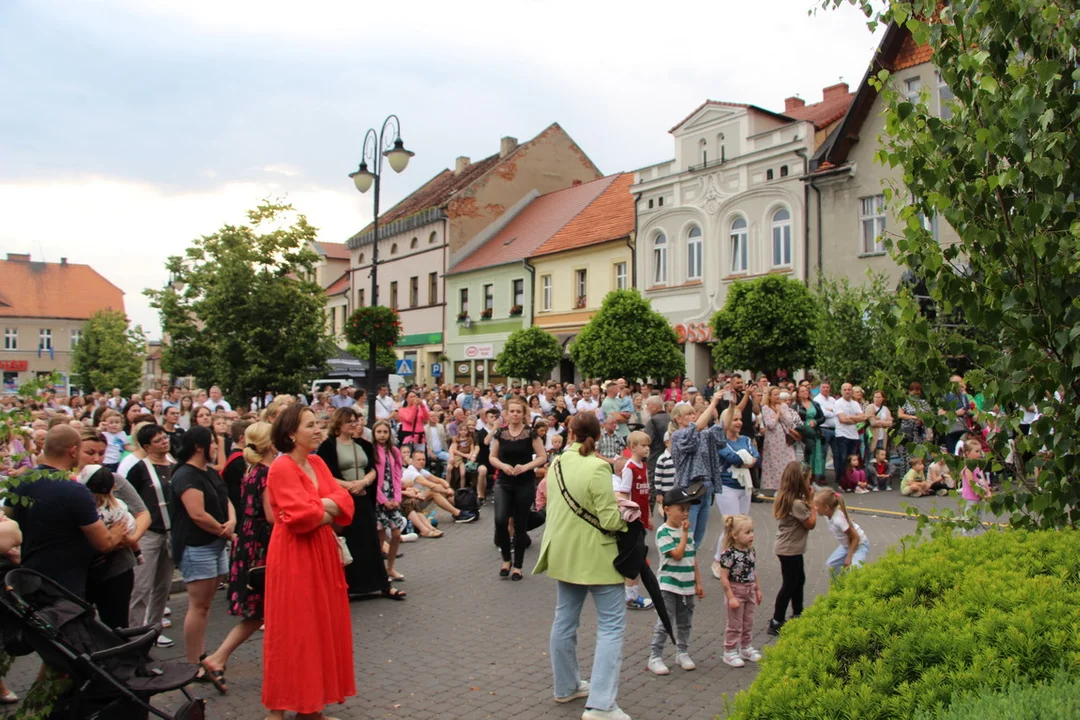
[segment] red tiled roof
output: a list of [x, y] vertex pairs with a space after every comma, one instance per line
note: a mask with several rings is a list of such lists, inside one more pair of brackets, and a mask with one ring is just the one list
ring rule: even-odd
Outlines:
[[490, 239], [451, 268], [450, 273], [455, 274], [490, 267], [524, 259], [557, 233], [602, 194], [620, 175], [614, 175], [539, 196], [533, 200]]
[[929, 45], [917, 45], [912, 36], [907, 34], [895, 59], [891, 64], [893, 72], [920, 65], [930, 61], [933, 54], [933, 48]]
[[635, 202], [630, 190], [634, 177], [633, 173], [622, 173], [617, 176], [599, 196], [536, 250], [531, 257], [550, 254], [627, 237], [633, 232], [635, 225]]
[[339, 278], [329, 285], [324, 291], [327, 296], [331, 297], [345, 293], [349, 290], [349, 273], [347, 272], [342, 274]]
[[314, 244], [317, 251], [324, 255], [327, 259], [350, 260], [350, 254], [348, 248], [344, 243], [340, 243], [316, 241]]
[[88, 265], [0, 260], [0, 286], [4, 289], [5, 303], [0, 304], [0, 317], [56, 318], [85, 320], [97, 311], [107, 309], [124, 311], [123, 292]]
[[[835, 92], [832, 97], [827, 97], [823, 101], [786, 111], [783, 114], [794, 119], [811, 122], [819, 130], [827, 127], [843, 117], [855, 96], [855, 93]], [[827, 91], [833, 89], [827, 87]]]

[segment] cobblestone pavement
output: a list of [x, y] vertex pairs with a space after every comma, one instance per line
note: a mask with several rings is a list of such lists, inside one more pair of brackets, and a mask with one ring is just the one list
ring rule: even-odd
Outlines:
[[[547, 642], [554, 608], [555, 582], [543, 576], [527, 576], [523, 582], [499, 581], [497, 552], [493, 545], [493, 512], [488, 505], [477, 524], [453, 525], [443, 516], [444, 538], [405, 544], [398, 568], [408, 579], [397, 586], [409, 592], [408, 601], [371, 600], [352, 603], [357, 696], [326, 711], [341, 720], [366, 718], [565, 719], [580, 717], [584, 703], [554, 704]], [[655, 677], [645, 669], [655, 617], [652, 612], [629, 612], [619, 703], [636, 720], [670, 717], [695, 720], [724, 715], [724, 697], [748, 686], [756, 673], [752, 667], [733, 669], [721, 663], [725, 619], [721, 586], [707, 570], [721, 525], [714, 507], [702, 563], [707, 597], [697, 605], [690, 651], [698, 670], [688, 673], [673, 667], [671, 676]], [[232, 656], [228, 669], [230, 694], [220, 697], [210, 686], [193, 686], [209, 701], [208, 718], [264, 718], [260, 701], [261, 643], [258, 633]], [[765, 601], [755, 617], [755, 645], [766, 648], [771, 640], [765, 630], [780, 580], [779, 566], [772, 552], [775, 525], [769, 502], [751, 506], [756, 525], [759, 566]], [[859, 513], [858, 520], [871, 541], [871, 560], [914, 530], [912, 520], [876, 512]], [[807, 601], [828, 589], [824, 561], [835, 546], [828, 529], [821, 525], [812, 533], [807, 556]], [[182, 659], [182, 625], [187, 599], [179, 593], [170, 601], [176, 626], [166, 633], [178, 641], [173, 649], [155, 652], [166, 659]], [[579, 636], [580, 660], [587, 678], [595, 636], [595, 615], [587, 603]], [[36, 657], [18, 658], [7, 681], [20, 696], [26, 692], [38, 667]], [[220, 643], [232, 624], [220, 592], [212, 612], [207, 645]], [[871, 498], [876, 509], [903, 510], [896, 492], [849, 497], [852, 505]], [[542, 531], [538, 529], [526, 561], [527, 569], [534, 564]], [[167, 709], [176, 703], [173, 696], [159, 696], [158, 704]]]

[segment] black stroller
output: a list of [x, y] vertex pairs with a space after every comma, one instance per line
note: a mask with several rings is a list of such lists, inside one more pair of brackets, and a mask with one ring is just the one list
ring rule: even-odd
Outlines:
[[[27, 655], [35, 651], [49, 667], [68, 676], [72, 685], [55, 703], [50, 717], [59, 720], [146, 720], [152, 715], [163, 720], [204, 720], [206, 701], [191, 697], [184, 687], [193, 681], [197, 671], [189, 664], [153, 662], [148, 655], [160, 632], [159, 626], [124, 629], [110, 629], [96, 618], [94, 608], [49, 578], [29, 569], [15, 569], [6, 573], [0, 595], [0, 624], [3, 628], [5, 649], [12, 655]], [[155, 695], [180, 689], [186, 700], [173, 715], [152, 707], [149, 701]]]

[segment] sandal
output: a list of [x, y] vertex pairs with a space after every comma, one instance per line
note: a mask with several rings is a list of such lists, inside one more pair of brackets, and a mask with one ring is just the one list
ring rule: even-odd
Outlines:
[[519, 581], [523, 580], [523, 574], [521, 569], [514, 569], [510, 576], [511, 581]]
[[392, 587], [390, 587], [385, 589], [381, 592], [382, 596], [386, 598], [398, 601], [404, 601], [407, 596], [406, 592], [398, 590]]
[[429, 534], [422, 535], [421, 537], [431, 539], [435, 539], [443, 537], [444, 533], [440, 531], [434, 531], [433, 533]]
[[195, 680], [199, 682], [210, 682], [220, 694], [224, 695], [228, 693], [228, 685], [225, 677], [224, 670], [212, 670], [203, 663], [208, 654], [204, 653], [199, 662], [200, 674], [196, 676]]
[[508, 565], [500, 568], [499, 574], [500, 578], [504, 579], [510, 576], [511, 567], [508, 563]]
[[10, 705], [18, 703], [20, 700], [19, 696], [13, 691], [9, 690], [6, 694], [0, 697], [0, 705]]

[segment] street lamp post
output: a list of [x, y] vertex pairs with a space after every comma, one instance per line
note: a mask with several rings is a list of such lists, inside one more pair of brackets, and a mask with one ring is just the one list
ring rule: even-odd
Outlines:
[[[405, 149], [400, 136], [400, 120], [392, 114], [387, 117], [378, 133], [373, 129], [368, 130], [364, 139], [361, 162], [357, 170], [349, 174], [358, 192], [365, 193], [374, 186], [374, 211], [371, 260], [371, 306], [378, 306], [378, 283], [377, 278], [378, 256], [380, 197], [383, 157], [387, 160], [391, 168], [398, 173], [404, 170], [414, 153]], [[376, 388], [375, 376], [377, 347], [373, 333], [369, 345], [369, 363], [367, 381], [368, 407], [368, 426], [374, 424]]]

